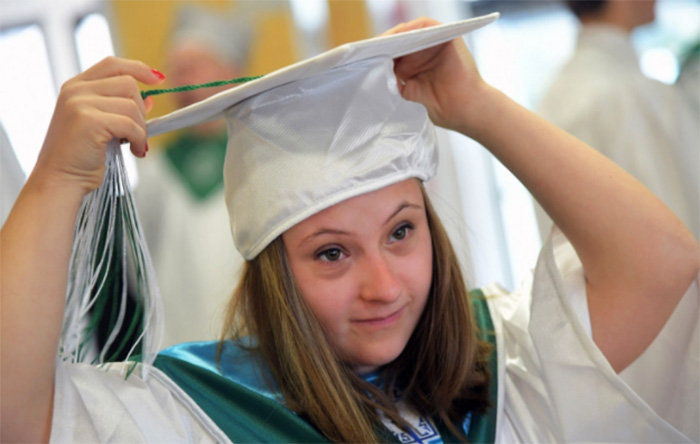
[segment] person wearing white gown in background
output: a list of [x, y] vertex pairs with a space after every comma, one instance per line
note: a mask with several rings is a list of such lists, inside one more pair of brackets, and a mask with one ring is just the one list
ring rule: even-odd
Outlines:
[[[631, 34], [636, 28], [652, 22], [655, 18], [655, 1], [572, 0], [566, 3], [581, 22], [581, 26], [575, 52], [556, 77], [537, 108], [539, 114], [598, 150], [634, 176], [670, 207], [698, 239], [700, 228], [700, 155], [700, 138], [697, 105], [685, 99], [679, 88], [646, 77], [641, 71], [638, 58], [631, 41]], [[552, 223], [538, 205], [538, 222], [544, 239]]]
[[[149, 158], [138, 163], [140, 181], [135, 192], [136, 203], [162, 295], [166, 318], [163, 342], [164, 347], [187, 341], [218, 339], [222, 323], [221, 310], [237, 280], [243, 260], [233, 245], [224, 197], [222, 172], [227, 138], [225, 121], [219, 119], [179, 131], [163, 147], [151, 149]], [[239, 78], [245, 70], [252, 36], [252, 24], [249, 17], [238, 13], [239, 8], [224, 12], [197, 5], [183, 5], [178, 11], [175, 27], [168, 46], [166, 69], [169, 85], [176, 86], [197, 84]], [[231, 86], [183, 91], [173, 95], [179, 109], [201, 101]]]

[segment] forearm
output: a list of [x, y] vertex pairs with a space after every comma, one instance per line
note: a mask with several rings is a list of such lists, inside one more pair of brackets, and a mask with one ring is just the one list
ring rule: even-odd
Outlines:
[[67, 278], [75, 221], [83, 193], [79, 190], [53, 182], [37, 173], [30, 176], [0, 234], [0, 253], [2, 260], [0, 275], [2, 349], [1, 353], [3, 441], [28, 440], [41, 441], [48, 440], [55, 361], [64, 308]]
[[59, 95], [53, 117], [34, 171], [29, 178], [0, 234], [0, 253], [3, 257], [0, 272], [1, 331], [2, 337], [1, 361], [2, 381], [2, 441], [45, 441], [49, 439], [51, 419], [55, 362], [64, 309], [69, 265], [76, 219], [83, 197], [100, 186], [104, 179], [106, 148], [111, 140], [129, 140], [132, 153], [142, 158], [147, 150], [145, 114], [152, 105], [152, 99], [142, 100], [137, 81], [150, 85], [161, 84], [165, 76], [141, 62], [108, 57], [64, 84]]

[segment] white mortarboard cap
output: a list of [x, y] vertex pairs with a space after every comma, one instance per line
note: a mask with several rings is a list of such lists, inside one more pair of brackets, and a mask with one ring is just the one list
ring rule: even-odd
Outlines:
[[423, 106], [405, 100], [400, 96], [393, 73], [393, 59], [386, 57], [378, 57], [357, 62], [298, 81], [286, 84], [242, 102], [227, 112], [229, 138], [224, 177], [227, 204], [236, 246], [244, 257], [251, 259], [279, 235], [299, 222], [322, 210], [351, 197], [378, 189], [411, 177], [427, 180], [434, 175], [437, 165], [437, 152], [433, 127]]
[[149, 122], [149, 134], [154, 135], [211, 120], [225, 114], [228, 122], [229, 139], [224, 171], [226, 200], [236, 247], [246, 259], [252, 259], [283, 232], [312, 215], [339, 202], [414, 177], [427, 181], [437, 169], [437, 154], [433, 127], [422, 105], [406, 101], [400, 96], [393, 71], [393, 59], [451, 40], [496, 20], [498, 13], [482, 17], [343, 45], [325, 53], [282, 69], [233, 89], [222, 92], [203, 101]]

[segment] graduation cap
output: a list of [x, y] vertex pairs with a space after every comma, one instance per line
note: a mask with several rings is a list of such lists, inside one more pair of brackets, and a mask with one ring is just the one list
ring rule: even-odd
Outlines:
[[398, 90], [393, 70], [393, 59], [443, 43], [495, 21], [499, 15], [495, 13], [473, 19], [345, 44], [315, 57], [302, 61], [149, 122], [149, 135], [155, 135], [223, 117], [227, 119], [229, 138], [224, 171], [225, 192], [235, 246], [246, 259], [252, 259], [278, 236], [297, 223], [322, 210], [342, 201], [414, 177], [425, 181], [436, 173], [437, 163], [434, 129], [423, 106], [403, 99]]

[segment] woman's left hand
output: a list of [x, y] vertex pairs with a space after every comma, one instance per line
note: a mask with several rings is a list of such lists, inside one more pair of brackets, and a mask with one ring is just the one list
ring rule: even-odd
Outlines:
[[[480, 101], [484, 100], [481, 93], [489, 88], [482, 79], [471, 54], [462, 40], [458, 38], [449, 42], [395, 59], [394, 71], [397, 77], [399, 90], [405, 99], [421, 103], [427, 108], [430, 118], [436, 125], [468, 134], [471, 127], [470, 123], [478, 110]], [[438, 21], [428, 18], [420, 18], [400, 24], [381, 35], [390, 35], [431, 26], [440, 25]]]

